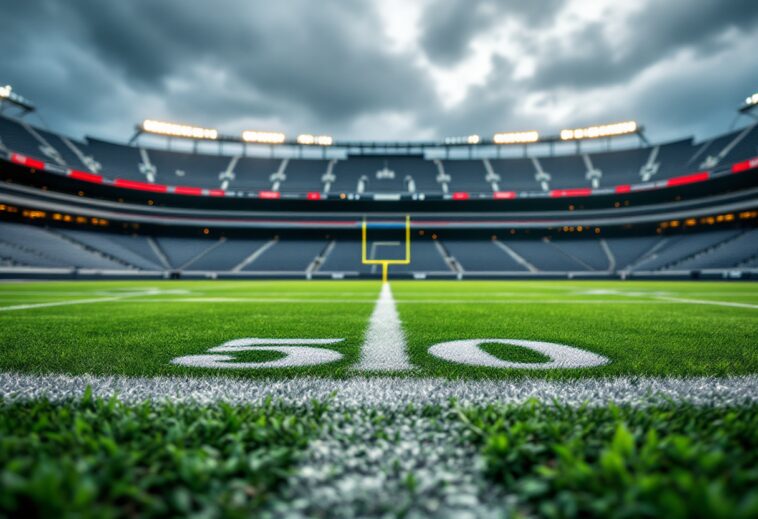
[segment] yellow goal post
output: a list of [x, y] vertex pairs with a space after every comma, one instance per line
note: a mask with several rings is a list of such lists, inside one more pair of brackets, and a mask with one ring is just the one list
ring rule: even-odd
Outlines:
[[382, 280], [385, 284], [388, 280], [388, 269], [389, 265], [406, 265], [411, 263], [411, 235], [410, 216], [406, 214], [405, 223], [405, 257], [402, 259], [371, 259], [367, 258], [367, 235], [368, 223], [365, 217], [362, 224], [362, 263], [370, 265], [382, 265]]

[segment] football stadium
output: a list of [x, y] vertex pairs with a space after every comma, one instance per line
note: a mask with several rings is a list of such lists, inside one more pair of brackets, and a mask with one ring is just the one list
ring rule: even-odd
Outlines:
[[[267, 103], [237, 102], [222, 77], [244, 64], [228, 53], [228, 69], [202, 70], [206, 50], [198, 47], [184, 77], [176, 50], [174, 76], [157, 66], [162, 87], [145, 78], [158, 57], [141, 53], [132, 77], [116, 70], [141, 37], [153, 46], [158, 13], [186, 32], [161, 35], [178, 46], [191, 46], [187, 33], [199, 20], [223, 34], [258, 30], [256, 22], [199, 9], [191, 24], [181, 5], [119, 7], [84, 3], [8, 8], [0, 43], [21, 57], [25, 47], [57, 58], [75, 41], [83, 53], [69, 62], [1, 57], [0, 143], [0, 517], [757, 517], [758, 511], [758, 101], [754, 56], [740, 45], [758, 40], [752, 3], [703, 1], [660, 13], [659, 29], [708, 21], [724, 31], [691, 36], [665, 73], [707, 39], [716, 64], [740, 55], [751, 75], [719, 72], [711, 83], [742, 92], [738, 98], [675, 81], [677, 102], [663, 102], [666, 88], [657, 87], [641, 100], [631, 94], [636, 81], [623, 80], [630, 98], [601, 96], [606, 79], [581, 79], [583, 93], [548, 82], [542, 88], [577, 105], [539, 120], [526, 97], [508, 119], [487, 100], [463, 99], [480, 131], [466, 122], [454, 137], [380, 116], [368, 132], [359, 123], [377, 98], [420, 116], [422, 99], [393, 91], [352, 98], [347, 94], [377, 78], [364, 67], [383, 66], [357, 17], [404, 23], [410, 15], [394, 2], [372, 7], [321, 6], [289, 23], [261, 8], [262, 23], [292, 34], [294, 53], [261, 67], [246, 88]], [[622, 15], [611, 3], [553, 2], [553, 18], [539, 23], [510, 4], [502, 17], [464, 2], [460, 11], [429, 1], [414, 20], [429, 33], [441, 16], [451, 17], [437, 29], [447, 43], [465, 25], [479, 34], [460, 52], [477, 54], [488, 34], [532, 22], [534, 45], [562, 21]], [[97, 55], [114, 67], [108, 83], [81, 84], [76, 94], [62, 94], [62, 72], [83, 71], [82, 59]], [[285, 93], [316, 112], [326, 105], [320, 131], [278, 118], [296, 105], [283, 102]], [[547, 56], [496, 80], [512, 90], [547, 66]], [[330, 85], [322, 97], [278, 86], [265, 98], [266, 78], [280, 73], [309, 92]], [[323, 58], [345, 19], [354, 23], [333, 62]], [[577, 65], [573, 49], [556, 58], [573, 79], [592, 72]], [[48, 39], [21, 29], [29, 19], [51, 24]], [[349, 86], [340, 96], [339, 67], [350, 67]], [[663, 39], [649, 37], [661, 60], [667, 55]], [[123, 91], [153, 90], [138, 102]], [[192, 101], [170, 103], [189, 87]], [[434, 107], [440, 121], [457, 109]], [[451, 67], [452, 78], [474, 73]], [[318, 70], [293, 68], [310, 60]]]

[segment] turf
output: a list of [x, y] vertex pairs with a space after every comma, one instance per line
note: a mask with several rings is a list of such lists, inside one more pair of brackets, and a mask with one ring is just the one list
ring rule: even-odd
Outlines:
[[[10, 387], [2, 389], [13, 399], [0, 402], [0, 516], [123, 517], [197, 516], [202, 517], [377, 517], [452, 516], [567, 517], [755, 517], [758, 513], [758, 407], [743, 397], [709, 405], [640, 398], [628, 405], [608, 405], [601, 394], [586, 404], [565, 400], [461, 408], [457, 402], [414, 407], [405, 400], [379, 405], [357, 405], [350, 395], [332, 396], [295, 407], [267, 399], [258, 404], [149, 402], [93, 399], [26, 400]], [[0, 372], [253, 377], [329, 377], [341, 387], [346, 377], [375, 376], [354, 370], [381, 288], [377, 282], [235, 281], [0, 283]], [[758, 373], [758, 285], [746, 283], [577, 282], [428, 282], [395, 282], [391, 285], [413, 369], [382, 376], [463, 379], [466, 386], [487, 387], [464, 379], [515, 379], [496, 383], [515, 390], [521, 377], [554, 378], [573, 388], [579, 378], [627, 376], [633, 392], [636, 376], [728, 376]], [[582, 369], [531, 370], [479, 368], [443, 361], [427, 353], [432, 344], [460, 339], [522, 339], [553, 342], [581, 348], [608, 357], [608, 365]], [[203, 353], [228, 341], [247, 337], [345, 339], [328, 347], [343, 353], [343, 359], [327, 365], [301, 368], [220, 370], [176, 366], [172, 358]], [[482, 349], [502, 360], [541, 364], [547, 357], [517, 346], [484, 342]], [[283, 356], [270, 350], [235, 354], [240, 362], [267, 362]], [[730, 385], [729, 379], [704, 379], [697, 390], [710, 392], [710, 383]], [[215, 386], [222, 378], [183, 381]]]
[[[758, 285], [749, 283], [593, 282], [391, 282], [414, 370], [397, 376], [437, 376], [455, 378], [513, 378], [528, 376], [555, 378], [628, 375], [738, 375], [758, 372], [758, 349], [754, 348], [758, 330]], [[1, 371], [146, 375], [218, 375], [216, 370], [175, 366], [169, 361], [181, 355], [201, 354], [229, 340], [247, 337], [284, 338], [341, 338], [345, 341], [329, 346], [344, 355], [342, 360], [328, 365], [304, 368], [224, 370], [225, 375], [250, 377], [269, 376], [284, 377], [308, 375], [351, 377], [380, 287], [377, 282], [311, 282], [301, 281], [263, 282], [137, 281], [133, 282], [45, 282], [0, 284], [0, 367]], [[469, 338], [531, 339], [570, 345], [604, 355], [611, 363], [602, 367], [537, 371], [472, 367], [443, 361], [428, 354], [429, 347], [440, 342]], [[541, 362], [540, 356], [514, 347], [487, 345], [482, 348], [500, 358], [522, 362]], [[1, 311], [2, 307], [51, 303], [67, 304]], [[239, 360], [270, 361], [276, 357], [250, 353]]]
[[461, 414], [472, 430], [486, 461], [488, 476], [518, 498], [513, 508], [524, 515], [551, 518], [586, 517], [748, 518], [758, 516], [758, 408], [699, 408], [677, 405], [640, 410], [615, 406], [577, 409], [536, 404], [530, 406], [471, 409]]
[[114, 399], [106, 401], [86, 398], [80, 401], [54, 405], [46, 401], [0, 403], [0, 516], [51, 517], [157, 517], [194, 515], [200, 517], [247, 517], [260, 510], [293, 469], [299, 453], [320, 430], [319, 418], [324, 408], [317, 406], [295, 412], [272, 405], [260, 407], [157, 405], [126, 406]]
[[[144, 404], [134, 406], [86, 397], [82, 400], [53, 403], [45, 401], [0, 403], [0, 515], [60, 517], [158, 517], [191, 515], [201, 517], [289, 516], [296, 511], [306, 516], [434, 516], [442, 501], [465, 512], [469, 493], [480, 494], [487, 509], [509, 517], [682, 517], [749, 518], [758, 515], [758, 408], [705, 408], [673, 404], [642, 409], [616, 406], [574, 408], [534, 402], [523, 405], [461, 408], [453, 401], [444, 406], [387, 410], [338, 410], [324, 403], [293, 410], [270, 404], [258, 406]], [[475, 489], [455, 483], [460, 474], [450, 473], [449, 457], [458, 458], [468, 467], [478, 466], [480, 457], [485, 478]], [[326, 442], [315, 450], [321, 468], [305, 457], [305, 448], [325, 432], [337, 442], [331, 449]], [[284, 481], [295, 474], [334, 486], [328, 493], [303, 483]], [[384, 457], [390, 458], [377, 475], [371, 468]], [[482, 508], [469, 509], [468, 516], [486, 515]]]

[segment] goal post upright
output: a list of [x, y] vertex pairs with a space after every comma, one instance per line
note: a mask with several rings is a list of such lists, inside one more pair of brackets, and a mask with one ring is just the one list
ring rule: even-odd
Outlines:
[[382, 269], [382, 283], [388, 283], [388, 269], [389, 265], [406, 265], [411, 263], [411, 237], [410, 216], [406, 214], [405, 221], [405, 257], [402, 259], [371, 259], [367, 258], [367, 230], [368, 224], [365, 216], [362, 223], [362, 235], [361, 254], [362, 264], [375, 265], [381, 265]]

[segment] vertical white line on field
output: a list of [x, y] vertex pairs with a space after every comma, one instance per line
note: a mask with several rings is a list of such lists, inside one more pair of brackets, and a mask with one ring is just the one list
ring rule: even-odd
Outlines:
[[411, 369], [411, 365], [408, 358], [406, 341], [389, 283], [384, 283], [381, 292], [369, 321], [369, 325], [361, 351], [361, 359], [356, 369], [363, 371], [401, 371]]

